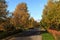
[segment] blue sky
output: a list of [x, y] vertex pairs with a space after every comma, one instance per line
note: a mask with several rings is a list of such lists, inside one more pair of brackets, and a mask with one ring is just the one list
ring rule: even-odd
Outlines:
[[45, 5], [47, 2], [47, 0], [6, 0], [8, 4], [8, 10], [11, 12], [13, 12], [18, 4], [23, 2], [27, 3], [27, 5], [29, 12], [30, 16], [34, 18], [36, 20], [41, 20], [42, 16], [41, 18], [43, 10], [43, 9]]

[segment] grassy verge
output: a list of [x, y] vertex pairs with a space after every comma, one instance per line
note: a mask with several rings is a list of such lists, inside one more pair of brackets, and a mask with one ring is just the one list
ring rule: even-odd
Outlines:
[[54, 40], [54, 38], [51, 34], [47, 33], [43, 33], [42, 36], [42, 40]]

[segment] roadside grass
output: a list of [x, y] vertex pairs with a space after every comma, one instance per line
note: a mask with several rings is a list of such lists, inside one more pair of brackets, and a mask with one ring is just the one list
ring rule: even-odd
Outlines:
[[53, 36], [51, 34], [47, 33], [43, 33], [42, 36], [42, 40], [55, 40]]

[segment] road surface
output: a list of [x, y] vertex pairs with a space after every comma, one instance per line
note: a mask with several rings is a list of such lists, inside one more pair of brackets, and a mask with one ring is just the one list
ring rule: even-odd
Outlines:
[[41, 37], [40, 32], [36, 31], [32, 31], [30, 32], [24, 31], [26, 32], [21, 33], [23, 34], [19, 33], [14, 35], [7, 38], [1, 40], [42, 40], [42, 35]]

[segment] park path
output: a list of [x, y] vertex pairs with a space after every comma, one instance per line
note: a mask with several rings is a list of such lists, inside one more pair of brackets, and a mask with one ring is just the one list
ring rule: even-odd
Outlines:
[[42, 40], [42, 36], [40, 35], [33, 35], [35, 36], [31, 36], [23, 37], [13, 37], [15, 36], [8, 38], [2, 40]]
[[[38, 31], [34, 31], [28, 32], [30, 31], [24, 31], [26, 32], [16, 34], [8, 37], [4, 39], [1, 40], [42, 40], [42, 37], [40, 33], [42, 32]], [[22, 34], [23, 36], [21, 36]], [[24, 36], [25, 34], [26, 36]], [[28, 35], [29, 36], [27, 36], [27, 35]]]
[[42, 40], [41, 36], [39, 35], [35, 35], [37, 36], [33, 36], [25, 37], [13, 37], [8, 40]]

